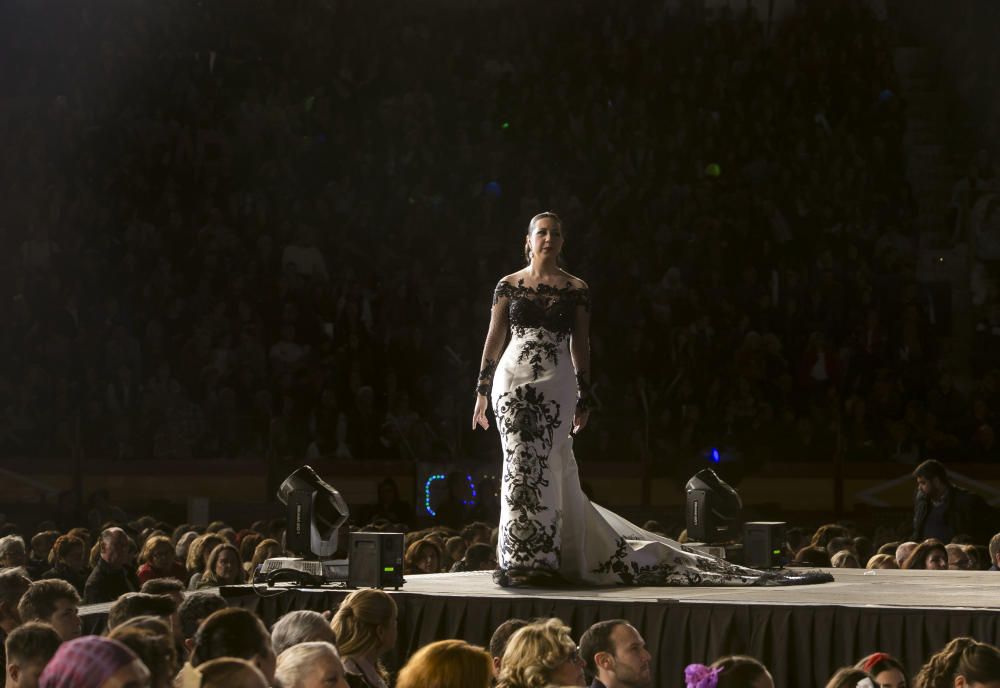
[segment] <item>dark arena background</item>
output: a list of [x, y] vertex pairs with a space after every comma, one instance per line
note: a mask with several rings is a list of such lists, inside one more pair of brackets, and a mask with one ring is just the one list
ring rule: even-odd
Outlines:
[[[489, 648], [491, 635], [508, 618], [560, 618], [574, 644], [599, 620], [628, 619], [651, 653], [644, 679], [582, 659], [576, 679], [543, 662], [543, 684], [498, 671], [501, 688], [705, 686], [684, 668], [719, 661], [718, 688], [728, 684], [726, 656], [749, 655], [764, 663], [774, 687], [884, 685], [871, 653], [892, 655], [907, 686], [999, 685], [1000, 443], [1000, 179], [997, 175], [1000, 4], [987, 0], [549, 0], [378, 0], [9, 0], [0, 4], [0, 407], [0, 639], [32, 619], [52, 623], [64, 643], [53, 660], [28, 657], [13, 636], [6, 667], [42, 662], [52, 674], [73, 638], [31, 596], [41, 580], [64, 579], [78, 594], [37, 592], [79, 604], [83, 633], [112, 634], [129, 616], [170, 615], [189, 591], [208, 590], [272, 626], [294, 609], [336, 613], [348, 589], [311, 578], [267, 587], [257, 566], [284, 556], [348, 560], [352, 533], [403, 533], [397, 633], [367, 654], [337, 644], [352, 685], [379, 687], [373, 668], [382, 658], [385, 687], [461, 688], [421, 648], [450, 638]], [[704, 541], [740, 561], [743, 522], [783, 522], [770, 565], [831, 571], [834, 583], [792, 588], [513, 586], [494, 585], [504, 457], [491, 406], [489, 431], [469, 429], [497, 279], [522, 268], [529, 220], [548, 209], [561, 216], [564, 266], [590, 287], [590, 418], [573, 443], [582, 487], [588, 497], [662, 537]], [[347, 521], [312, 519], [338, 537], [329, 553], [294, 545], [279, 485], [307, 464], [350, 506]], [[743, 503], [719, 541], [689, 536], [686, 483], [706, 467], [735, 489]], [[165, 669], [147, 661], [152, 686], [199, 685], [201, 657], [183, 647], [205, 617], [193, 617]], [[252, 660], [270, 687], [309, 688], [294, 652], [269, 668], [264, 650], [215, 654]], [[179, 578], [169, 612], [118, 597], [165, 578]], [[413, 682], [426, 663], [439, 683]]]

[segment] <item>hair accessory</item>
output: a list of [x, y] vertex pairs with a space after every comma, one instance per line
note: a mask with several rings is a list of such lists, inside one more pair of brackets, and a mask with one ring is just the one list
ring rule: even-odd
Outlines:
[[883, 652], [875, 652], [867, 658], [862, 667], [862, 668], [866, 673], [870, 673], [875, 664], [876, 664], [892, 657], [888, 654]]
[[856, 684], [856, 688], [878, 688], [874, 684], [871, 678], [866, 677], [862, 679]]
[[702, 664], [690, 664], [685, 668], [684, 673], [686, 688], [716, 688], [718, 681], [718, 677], [721, 672], [721, 668], [711, 668]]

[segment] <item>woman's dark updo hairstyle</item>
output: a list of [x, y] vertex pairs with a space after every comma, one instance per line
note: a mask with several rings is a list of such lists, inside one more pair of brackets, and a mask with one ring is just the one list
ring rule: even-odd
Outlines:
[[[549, 218], [555, 221], [561, 232], [563, 232], [563, 224], [561, 219], [555, 212], [547, 211], [536, 215], [530, 220], [526, 235], [528, 238], [539, 220]], [[526, 241], [524, 248], [524, 256], [526, 264], [530, 264], [531, 260], [530, 249]], [[560, 263], [561, 265], [561, 256]]]
[[759, 661], [753, 657], [736, 655], [719, 658], [710, 667], [720, 669], [716, 688], [751, 688], [753, 683], [768, 673], [767, 668]]
[[195, 667], [204, 662], [221, 657], [232, 657], [249, 660], [255, 656], [267, 656], [270, 639], [261, 621], [250, 611], [240, 608], [226, 608], [214, 612], [203, 621], [194, 636], [194, 644], [191, 655], [191, 665]]
[[882, 652], [877, 652], [865, 657], [856, 664], [855, 668], [861, 669], [869, 673], [873, 678], [883, 672], [895, 669], [904, 677], [907, 685], [911, 685], [906, 670], [900, 662], [892, 656]]
[[960, 637], [952, 640], [940, 651], [929, 659], [915, 678], [914, 688], [953, 688], [957, 676], [962, 676], [968, 685], [978, 683], [983, 684], [1000, 680], [1000, 651], [994, 646], [979, 642], [969, 637]]

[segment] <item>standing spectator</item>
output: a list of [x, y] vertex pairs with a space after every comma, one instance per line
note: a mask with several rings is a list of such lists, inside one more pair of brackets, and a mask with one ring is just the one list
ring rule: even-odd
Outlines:
[[83, 598], [85, 603], [90, 604], [113, 601], [123, 594], [138, 591], [140, 585], [135, 573], [126, 566], [129, 556], [129, 538], [121, 528], [113, 527], [102, 531], [100, 538], [100, 555], [93, 570], [87, 580]]
[[580, 653], [587, 665], [588, 670], [594, 678], [590, 688], [651, 688], [653, 684], [651, 665], [652, 655], [648, 652], [643, 638], [635, 628], [622, 619], [617, 619], [595, 623], [580, 638]]
[[79, 615], [80, 598], [75, 588], [67, 582], [58, 579], [36, 581], [32, 583], [19, 602], [18, 611], [23, 622], [32, 621], [44, 622], [52, 626], [63, 641], [73, 640], [82, 634], [82, 622]]
[[6, 679], [5, 688], [37, 688], [39, 677], [60, 646], [62, 640], [49, 624], [34, 622], [24, 624], [13, 631], [6, 639]]
[[962, 533], [973, 535], [977, 541], [982, 542], [997, 529], [995, 513], [981, 497], [956, 486], [951, 482], [944, 466], [938, 461], [931, 459], [920, 464], [913, 472], [918, 487], [915, 502], [912, 539], [918, 541], [933, 537], [947, 543], [954, 535]]

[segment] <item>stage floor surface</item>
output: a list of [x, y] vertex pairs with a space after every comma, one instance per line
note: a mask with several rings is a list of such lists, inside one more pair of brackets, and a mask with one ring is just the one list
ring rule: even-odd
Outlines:
[[471, 597], [530, 597], [567, 599], [667, 603], [747, 604], [873, 607], [975, 609], [1000, 611], [1000, 572], [980, 571], [942, 571], [835, 569], [816, 569], [827, 571], [834, 576], [834, 582], [814, 585], [759, 587], [628, 587], [618, 586], [595, 588], [501, 588], [493, 583], [490, 572], [450, 573], [407, 576], [403, 592]]

